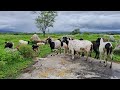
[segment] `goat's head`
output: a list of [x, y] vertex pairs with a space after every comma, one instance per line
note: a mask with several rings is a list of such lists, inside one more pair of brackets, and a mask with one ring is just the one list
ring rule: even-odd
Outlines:
[[101, 38], [97, 38], [96, 42], [100, 43]]
[[49, 37], [45, 40], [47, 41], [45, 42], [50, 44], [52, 41], [53, 40]]
[[65, 42], [68, 46], [68, 43], [70, 39], [71, 38], [63, 37], [62, 40], [62, 42]]

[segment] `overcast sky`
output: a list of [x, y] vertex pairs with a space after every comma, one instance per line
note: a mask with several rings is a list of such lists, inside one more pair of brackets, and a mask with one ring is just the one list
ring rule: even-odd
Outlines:
[[[120, 11], [58, 11], [58, 17], [57, 15], [54, 25], [54, 27], [49, 29], [51, 30], [49, 31], [71, 31], [79, 26], [80, 30], [83, 31], [120, 31]], [[36, 27], [35, 23], [35, 19], [37, 16], [37, 14], [35, 14], [30, 11], [0, 11], [0, 29], [5, 30], [12, 30], [22, 32], [36, 32], [39, 30]]]

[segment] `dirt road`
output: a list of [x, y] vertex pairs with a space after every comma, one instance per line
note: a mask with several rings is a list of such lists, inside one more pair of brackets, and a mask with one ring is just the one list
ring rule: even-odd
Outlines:
[[71, 56], [62, 54], [61, 55], [57, 55], [53, 56], [49, 55], [45, 58], [42, 58], [38, 60], [38, 62], [31, 67], [24, 71], [24, 73], [20, 75], [17, 79], [120, 79], [120, 64], [114, 63], [113, 62], [113, 66], [111, 70], [109, 67], [109, 62], [107, 68], [106, 66], [105, 68], [103, 63], [99, 63], [99, 61], [91, 58], [89, 60], [93, 61], [91, 62], [87, 61], [86, 62], [84, 57], [78, 58], [80, 57], [76, 57], [75, 60], [71, 60]]

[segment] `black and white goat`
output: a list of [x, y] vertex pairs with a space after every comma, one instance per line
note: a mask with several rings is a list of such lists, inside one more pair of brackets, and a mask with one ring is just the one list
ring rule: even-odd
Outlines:
[[13, 49], [14, 47], [14, 43], [12, 42], [5, 42], [5, 47], [3, 48], [9, 48]]
[[[51, 38], [48, 38], [47, 40], [50, 46], [51, 50], [51, 52], [56, 49], [58, 50], [59, 48], [60, 52], [61, 55], [61, 49], [63, 48], [64, 49], [64, 53], [66, 53], [67, 44], [62, 42], [60, 39], [56, 40], [53, 41]], [[58, 55], [58, 52], [57, 53]]]
[[[107, 65], [107, 63], [108, 58], [109, 56], [112, 61], [113, 60], [113, 56], [112, 58], [113, 52], [112, 54], [113, 47], [111, 42], [103, 42], [103, 38], [101, 38], [100, 41], [99, 51], [100, 53], [100, 61], [102, 58], [102, 54], [104, 57], [105, 63], [105, 68]], [[110, 68], [112, 67], [112, 62], [111, 60]]]
[[11, 51], [14, 52], [18, 50], [15, 48], [14, 47], [14, 43], [12, 42], [5, 42], [5, 46], [4, 47], [7, 52]]
[[[97, 40], [95, 41], [91, 41], [93, 44], [93, 50], [95, 53], [96, 54], [94, 58], [99, 59], [100, 57], [99, 58], [100, 51], [99, 53], [100, 40], [102, 38], [97, 38]], [[109, 40], [104, 38], [103, 37], [103, 42], [107, 42]]]

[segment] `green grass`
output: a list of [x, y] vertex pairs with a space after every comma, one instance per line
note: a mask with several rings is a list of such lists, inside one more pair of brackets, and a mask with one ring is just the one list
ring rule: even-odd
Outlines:
[[19, 62], [15, 62], [12, 64], [6, 64], [0, 71], [0, 78], [4, 78], [2, 79], [6, 78], [9, 79], [14, 78], [20, 74], [20, 71], [26, 68], [34, 62], [31, 60], [23, 60]]
[[[26, 40], [27, 41], [31, 39], [29, 38], [33, 35], [15, 35], [5, 34], [1, 34], [0, 37], [0, 53], [1, 51], [0, 56], [0, 79], [9, 78], [14, 78], [18, 76], [21, 72], [22, 70], [28, 67], [33, 64], [33, 59], [31, 58], [27, 58], [21, 57], [21, 55], [20, 54], [10, 53], [5, 52], [4, 46], [4, 42], [6, 41], [10, 41], [14, 42], [16, 48], [17, 44], [18, 46], [18, 41], [22, 39], [22, 40]], [[40, 48], [40, 52], [39, 57], [44, 57], [48, 54], [50, 53], [50, 49], [48, 45], [44, 45], [46, 46], [41, 46]], [[48, 37], [47, 35], [45, 38], [41, 35], [39, 35], [40, 39], [44, 39]], [[27, 45], [30, 47], [31, 47], [31, 45]]]
[[[30, 39], [32, 35], [18, 35], [4, 34], [0, 34], [0, 79], [5, 78], [16, 78], [21, 72], [21, 71], [30, 66], [34, 63], [33, 59], [31, 58], [26, 58], [19, 56], [19, 54], [18, 53], [14, 54], [13, 55], [9, 53], [5, 53], [4, 46], [4, 42], [7, 41], [11, 41], [15, 43], [15, 48], [18, 44], [18, 41], [22, 39], [22, 40], [26, 40], [26, 41], [30, 40]], [[105, 36], [101, 34], [89, 34], [91, 35], [83, 34], [77, 34], [73, 36], [75, 39], [79, 39], [81, 38], [86, 39], [91, 41], [95, 40], [99, 37], [103, 37], [108, 38], [108, 36]], [[51, 51], [49, 45], [42, 45], [44, 46], [40, 46], [39, 51], [40, 49], [39, 57], [46, 57], [47, 55], [51, 53]], [[63, 34], [46, 34], [45, 38], [44, 39], [43, 35], [39, 34], [39, 36], [41, 40], [45, 40], [48, 36], [50, 36], [55, 39], [61, 38], [61, 37], [65, 35]], [[113, 57], [114, 61], [119, 62], [120, 62], [120, 55], [116, 54], [115, 53]], [[120, 39], [120, 35], [118, 35], [114, 37], [116, 38], [114, 39], [118, 40]], [[113, 42], [113, 46], [115, 47], [116, 43]], [[94, 57], [95, 53], [92, 53], [92, 57]], [[31, 47], [31, 45], [28, 46]]]
[[44, 57], [49, 54], [51, 53], [51, 48], [50, 50], [49, 45], [45, 45], [40, 47], [40, 52], [39, 57]]

